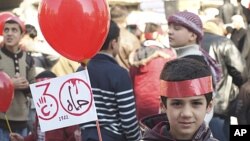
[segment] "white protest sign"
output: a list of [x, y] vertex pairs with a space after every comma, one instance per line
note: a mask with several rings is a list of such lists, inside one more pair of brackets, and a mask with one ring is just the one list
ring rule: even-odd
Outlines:
[[83, 70], [83, 71], [56, 78], [50, 79], [35, 83], [30, 85], [30, 87], [37, 113], [42, 132], [69, 126], [97, 120], [97, 115], [96, 111], [92, 92], [88, 74], [87, 70]]

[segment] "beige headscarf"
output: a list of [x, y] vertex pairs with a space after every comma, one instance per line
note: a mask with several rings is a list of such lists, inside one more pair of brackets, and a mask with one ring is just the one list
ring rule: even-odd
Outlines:
[[219, 35], [224, 35], [223, 29], [216, 23], [214, 22], [216, 21], [208, 20], [210, 21], [206, 21], [203, 26], [204, 30], [204, 32], [207, 32]]

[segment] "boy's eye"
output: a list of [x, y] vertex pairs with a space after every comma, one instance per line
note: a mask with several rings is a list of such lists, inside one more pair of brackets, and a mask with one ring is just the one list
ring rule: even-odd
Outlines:
[[196, 106], [203, 105], [203, 102], [197, 101], [193, 102], [192, 104]]
[[171, 105], [174, 106], [181, 106], [182, 104], [182, 103], [178, 101], [171, 102]]
[[10, 30], [7, 28], [5, 28], [4, 31], [6, 33]]
[[19, 31], [15, 28], [9, 29], [10, 28], [5, 28], [4, 31], [6, 33], [10, 32], [10, 30], [14, 33], [18, 32]]
[[17, 32], [17, 29], [15, 28], [11, 30], [15, 33]]
[[176, 30], [180, 30], [181, 28], [181, 26], [179, 25], [174, 25], [174, 29]]

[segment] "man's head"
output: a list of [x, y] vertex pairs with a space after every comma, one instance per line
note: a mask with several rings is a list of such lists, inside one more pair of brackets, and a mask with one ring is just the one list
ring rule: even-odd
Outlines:
[[[181, 11], [183, 12], [178, 12], [172, 15], [168, 18], [169, 29], [170, 43], [171, 46], [175, 47], [189, 45], [187, 44], [199, 43], [201, 40], [203, 35], [203, 31], [202, 22], [198, 15], [195, 14], [191, 12], [185, 11]], [[180, 33], [181, 29], [182, 31], [184, 27], [187, 31], [187, 33], [183, 33], [185, 32]], [[177, 40], [183, 38], [187, 39], [184, 41], [179, 41]], [[181, 34], [178, 34], [179, 33]], [[179, 39], [176, 39], [177, 38]]]
[[240, 28], [244, 28], [245, 30], [245, 23], [243, 17], [240, 15], [236, 15], [232, 16], [231, 20], [232, 18], [232, 24], [235, 29], [239, 30]]
[[45, 70], [45, 71], [40, 72], [42, 73], [37, 74], [36, 78], [35, 76], [36, 82], [38, 82], [49, 79], [58, 77], [56, 75], [56, 74], [49, 70]]
[[23, 36], [25, 31], [25, 27], [23, 22], [17, 17], [11, 17], [7, 19], [4, 24], [3, 33], [5, 47], [6, 46], [9, 47], [7, 46], [13, 47], [18, 45], [20, 40], [21, 40]]
[[160, 34], [164, 33], [163, 32], [160, 25], [159, 24], [151, 23], [146, 23], [145, 28], [144, 35], [146, 40], [156, 40], [156, 39], [159, 35]]
[[11, 17], [7, 19], [6, 18], [5, 24], [9, 23], [10, 24], [18, 24], [19, 28], [22, 34], [23, 33], [25, 32], [25, 24], [24, 23], [20, 18], [16, 17]]
[[35, 39], [33, 38], [37, 37], [37, 32], [36, 28], [32, 25], [30, 24], [26, 24], [25, 26], [26, 30], [26, 34], [28, 34], [30, 38]]
[[128, 14], [128, 11], [126, 7], [124, 6], [118, 5], [114, 5], [116, 6], [111, 6], [110, 11], [111, 19], [119, 25], [117, 26], [123, 26], [125, 27], [126, 22], [126, 18]]
[[213, 92], [211, 71], [210, 71], [209, 67], [196, 60], [188, 58], [180, 58], [168, 62], [165, 65], [160, 76], [161, 81], [161, 98], [163, 107], [166, 111], [169, 120], [170, 126], [170, 131], [177, 139], [181, 139], [186, 140], [191, 139], [194, 134], [202, 124], [204, 120], [206, 113], [210, 112], [212, 107], [212, 92]]
[[120, 29], [117, 24], [113, 21], [111, 19], [110, 24], [109, 31], [105, 41], [101, 49], [101, 51], [105, 51], [110, 53], [114, 56], [116, 56], [117, 52], [118, 54], [119, 46], [119, 41]]

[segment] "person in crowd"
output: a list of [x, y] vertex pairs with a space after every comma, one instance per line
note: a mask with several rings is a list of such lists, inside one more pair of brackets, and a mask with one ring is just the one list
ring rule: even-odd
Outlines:
[[245, 25], [243, 18], [241, 15], [234, 15], [232, 18], [232, 22], [233, 30], [232, 30], [230, 38], [233, 42], [240, 52], [242, 52], [245, 40], [246, 40], [247, 31]]
[[242, 0], [237, 0], [236, 14], [241, 15], [243, 18], [245, 23], [248, 25], [250, 24], [250, 8], [248, 7], [243, 6], [241, 3]]
[[219, 7], [219, 13], [218, 17], [221, 18], [224, 24], [228, 24], [232, 22], [232, 21], [231, 17], [236, 14], [236, 7], [229, 1], [231, 0], [224, 0], [224, 4], [223, 5]]
[[216, 60], [221, 66], [222, 72], [222, 76], [220, 80], [216, 85], [216, 92], [214, 108], [214, 116], [210, 123], [210, 127], [212, 131], [213, 135], [221, 141], [225, 141], [229, 140], [229, 134], [230, 116], [238, 117], [238, 122], [241, 123], [240, 118], [242, 115], [237, 110], [241, 109], [237, 103], [241, 101], [237, 97], [239, 93], [239, 89], [245, 82], [247, 78], [246, 73], [245, 61], [241, 54], [237, 48], [231, 40], [224, 36], [223, 37], [223, 32], [218, 32], [221, 31], [219, 26], [215, 20], [211, 20], [204, 23], [204, 35], [201, 43], [201, 47], [206, 51], [209, 52], [210, 56]]
[[161, 97], [162, 107], [166, 114], [161, 114], [148, 117], [140, 122], [142, 126], [145, 130], [141, 141], [150, 141], [154, 140], [161, 141], [171, 141], [175, 140], [179, 141], [188, 140], [211, 141], [217, 141], [217, 139], [213, 138], [210, 131], [209, 127], [205, 125], [204, 119], [205, 115], [212, 110], [213, 102], [213, 92], [212, 75], [210, 70], [208, 66], [194, 59], [190, 58], [179, 58], [170, 61], [166, 63], [162, 71], [160, 76], [161, 82]]
[[[120, 30], [117, 24], [113, 21], [111, 21], [109, 31], [106, 39], [100, 51], [87, 63], [87, 67], [94, 98], [96, 108], [103, 141], [137, 141], [141, 138], [140, 130], [136, 114], [135, 101], [133, 92], [132, 83], [128, 71], [120, 66], [115, 59], [115, 57], [119, 51], [119, 36]], [[99, 141], [98, 137], [97, 130], [95, 122], [88, 122], [90, 123], [81, 124], [82, 138], [83, 141]], [[77, 70], [80, 71], [85, 68], [82, 66]]]
[[13, 82], [15, 91], [14, 92], [14, 97], [12, 102], [7, 112], [5, 113], [0, 113], [0, 141], [9, 141], [9, 135], [10, 131], [7, 125], [5, 116], [7, 116], [12, 131], [18, 133], [23, 136], [26, 136], [28, 133], [28, 125], [29, 103], [28, 97], [31, 97], [31, 93], [29, 88], [29, 84], [35, 82], [35, 72], [34, 61], [30, 54], [30, 53], [21, 50], [19, 44], [24, 35], [25, 31], [25, 27], [23, 22], [17, 17], [12, 17], [7, 19], [4, 23], [3, 34], [3, 46], [0, 50], [0, 69], [7, 73], [11, 78]]
[[126, 8], [122, 6], [113, 6], [115, 7], [111, 7], [110, 11], [112, 20], [117, 23], [120, 29], [120, 43], [119, 41], [120, 46], [118, 54], [116, 55], [116, 59], [119, 65], [128, 70], [131, 66], [131, 64], [129, 62], [129, 56], [131, 53], [132, 52], [137, 49], [140, 48], [140, 42], [138, 38], [132, 33], [126, 29], [126, 20], [127, 14], [128, 12]]
[[[20, 47], [23, 51], [27, 51], [30, 52], [32, 57], [34, 61], [34, 63], [36, 75], [43, 71], [47, 69], [50, 69], [51, 67], [54, 63], [50, 58], [51, 58], [50, 55], [44, 54], [38, 51], [37, 52], [36, 42], [38, 42], [36, 36], [37, 38], [37, 31], [35, 27], [33, 25], [29, 24], [25, 24], [25, 32], [24, 36], [20, 42]], [[35, 121], [35, 115], [36, 113], [34, 104], [32, 98], [30, 98], [30, 109], [28, 126], [29, 132], [33, 131], [33, 124]]]
[[[219, 78], [220, 71], [215, 61], [209, 56], [207, 52], [200, 48], [200, 43], [202, 39], [203, 35], [203, 27], [202, 22], [199, 16], [191, 12], [185, 11], [181, 11], [169, 16], [168, 20], [169, 28], [169, 39], [170, 47], [172, 47], [176, 50], [177, 56], [177, 58], [192, 58], [197, 60], [203, 63], [204, 64], [208, 65], [213, 73], [213, 86], [215, 87], [216, 82], [220, 79]], [[206, 123], [209, 124], [210, 121], [213, 115], [213, 109], [205, 118]]]
[[130, 69], [131, 79], [132, 77], [136, 104], [137, 116], [139, 120], [144, 117], [160, 113], [160, 88], [158, 87], [160, 84], [159, 76], [160, 78], [160, 73], [165, 63], [170, 60], [176, 58], [176, 55], [174, 49], [165, 47], [161, 42], [157, 41], [158, 34], [160, 34], [161, 30], [159, 25], [152, 23], [147, 23], [145, 30], [145, 41], [143, 41], [141, 48], [138, 49], [131, 53], [129, 57], [129, 61], [132, 66]]
[[[244, 45], [242, 51], [242, 55], [243, 57], [246, 61], [246, 65], [248, 74], [247, 79], [248, 77], [248, 81], [241, 86], [240, 89], [240, 96], [242, 100], [243, 98], [243, 107], [241, 112], [243, 115], [247, 115], [243, 118], [241, 118], [241, 121], [244, 121], [242, 124], [250, 125], [250, 102], [249, 98], [250, 92], [250, 26], [248, 26], [245, 40]], [[243, 120], [245, 119], [245, 121]]]
[[[38, 122], [38, 118], [39, 117], [35, 116], [36, 118], [35, 122], [33, 124], [33, 129], [32, 133], [25, 137], [22, 137], [20, 134], [16, 133], [10, 133], [10, 137], [11, 141], [41, 141], [39, 140], [46, 141], [75, 141], [75, 137], [74, 132], [77, 130], [78, 126], [78, 125], [66, 127], [49, 131], [45, 132], [42, 132], [40, 126]], [[36, 78], [36, 82], [38, 82], [57, 77], [54, 73], [48, 70], [45, 70], [37, 75], [35, 78]]]
[[[59, 60], [57, 56], [52, 53], [47, 53], [50, 51], [42, 51], [44, 46], [40, 43], [39, 42], [37, 36], [38, 35], [37, 30], [34, 26], [30, 24], [26, 24], [25, 27], [26, 27], [26, 31], [24, 36], [21, 41], [20, 45], [23, 50], [31, 52], [31, 56], [33, 57], [34, 61], [35, 68], [36, 70], [36, 74], [38, 74], [43, 71], [46, 70], [50, 70], [57, 62]], [[46, 50], [45, 48], [44, 50]]]

